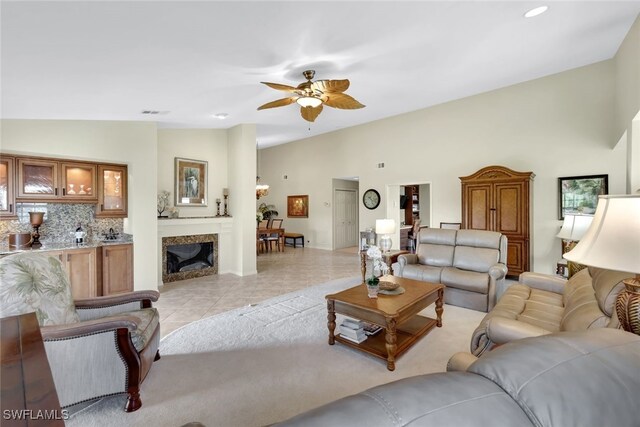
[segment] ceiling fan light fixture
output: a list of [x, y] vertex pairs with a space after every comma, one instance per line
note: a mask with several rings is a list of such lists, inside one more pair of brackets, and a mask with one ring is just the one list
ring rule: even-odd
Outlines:
[[548, 10], [548, 6], [544, 5], [532, 9], [526, 12], [524, 15], [525, 18], [530, 18], [538, 16], [542, 14]]
[[299, 97], [296, 101], [300, 106], [304, 107], [308, 107], [315, 108], [322, 104], [322, 100], [318, 98], [311, 96], [302, 96], [304, 97]]

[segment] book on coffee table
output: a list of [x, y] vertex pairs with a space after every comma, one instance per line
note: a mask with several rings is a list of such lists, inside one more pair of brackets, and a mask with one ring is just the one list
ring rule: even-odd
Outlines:
[[359, 344], [367, 340], [367, 335], [362, 335], [361, 338], [358, 339], [352, 338], [343, 334], [344, 333], [340, 333], [340, 337], [346, 340], [354, 343]]
[[380, 326], [372, 323], [364, 322], [363, 323], [363, 329], [364, 333], [368, 336], [372, 336], [377, 334], [382, 331], [383, 328]]

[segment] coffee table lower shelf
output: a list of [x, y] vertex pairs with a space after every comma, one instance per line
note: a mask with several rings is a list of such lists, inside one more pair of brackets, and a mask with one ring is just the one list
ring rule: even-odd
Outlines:
[[[400, 325], [396, 327], [397, 347], [395, 357], [398, 358], [414, 344], [418, 340], [425, 335], [437, 325], [437, 320], [423, 316], [416, 315]], [[338, 334], [335, 335], [335, 341], [385, 360], [387, 360], [388, 356], [386, 345], [386, 332], [385, 325], [380, 325], [384, 329], [377, 334], [369, 337], [363, 342], [359, 344], [343, 338]]]

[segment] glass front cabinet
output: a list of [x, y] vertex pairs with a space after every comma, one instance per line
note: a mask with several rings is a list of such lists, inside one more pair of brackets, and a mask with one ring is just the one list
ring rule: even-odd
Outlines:
[[97, 200], [96, 171], [96, 165], [92, 164], [61, 162], [61, 185], [62, 195], [65, 199], [74, 200]]
[[12, 157], [2, 156], [0, 159], [0, 218], [6, 219], [16, 217], [15, 192], [15, 159]]
[[101, 217], [127, 217], [127, 167], [123, 165], [98, 165], [98, 205], [96, 211], [96, 216]]
[[54, 161], [35, 159], [26, 159], [20, 158], [18, 161], [18, 192], [17, 197], [20, 198], [35, 200], [40, 199], [51, 199], [59, 196], [58, 181], [58, 162]]

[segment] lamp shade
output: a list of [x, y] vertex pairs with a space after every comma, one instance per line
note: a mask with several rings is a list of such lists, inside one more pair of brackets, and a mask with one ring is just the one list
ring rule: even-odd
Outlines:
[[322, 100], [318, 98], [311, 96], [304, 96], [297, 99], [296, 102], [303, 107], [310, 107], [314, 108], [320, 106], [318, 105], [322, 104]]
[[623, 196], [600, 196], [592, 224], [580, 241], [572, 250], [562, 255], [568, 260], [590, 266], [632, 273], [640, 273], [640, 195], [625, 195]]
[[395, 220], [391, 219], [379, 219], [377, 220], [376, 221], [376, 234], [391, 234], [395, 233]]
[[580, 241], [588, 229], [593, 219], [593, 215], [572, 215], [568, 214], [564, 216], [564, 221], [560, 231], [556, 237], [566, 240], [575, 241]]

